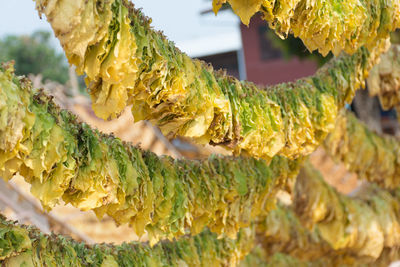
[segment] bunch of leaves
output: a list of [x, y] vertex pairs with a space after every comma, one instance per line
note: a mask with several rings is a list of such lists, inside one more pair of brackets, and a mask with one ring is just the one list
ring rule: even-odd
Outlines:
[[213, 156], [204, 160], [173, 159], [167, 156], [159, 156], [126, 143], [112, 136], [102, 134], [83, 123], [79, 123], [74, 116], [65, 110], [61, 110], [42, 91], [34, 90], [28, 80], [14, 75], [12, 65], [0, 69], [0, 119], [0, 176], [7, 180], [12, 178], [14, 174], [20, 173], [31, 186], [31, 191], [42, 203], [46, 209], [50, 209], [63, 200], [82, 210], [93, 210], [100, 218], [107, 213], [119, 224], [129, 224], [139, 236], [143, 235], [146, 229], [152, 245], [160, 239], [178, 237], [188, 233], [197, 234], [206, 226], [218, 234], [224, 233], [233, 238], [241, 227], [249, 226], [253, 218], [262, 213], [268, 212], [274, 201], [275, 192], [298, 172], [302, 159], [292, 160], [277, 156], [269, 162], [252, 158]]
[[105, 119], [116, 117], [128, 105], [133, 104], [132, 112], [136, 120], [148, 120], [160, 127], [165, 135], [173, 136], [178, 135], [191, 138], [201, 144], [208, 143], [222, 146], [236, 153], [242, 153], [269, 160], [276, 155], [294, 158], [311, 153], [333, 128], [337, 112], [346, 102], [351, 100], [355, 90], [364, 85], [364, 79], [381, 52], [386, 49], [386, 42], [382, 41], [371, 51], [361, 47], [351, 56], [344, 55], [335, 59], [321, 69], [315, 76], [302, 79], [294, 83], [281, 84], [270, 88], [259, 88], [250, 82], [240, 81], [221, 72], [215, 72], [212, 67], [200, 61], [191, 59], [179, 50], [160, 33], [152, 28], [148, 19], [125, 0], [112, 0], [96, 2], [92, 0], [86, 1], [81, 0], [72, 2], [56, 1], [50, 6], [48, 1], [37, 0], [38, 11], [46, 15], [62, 45], [71, 64], [75, 64], [79, 73], [88, 75], [86, 79], [93, 102], [93, 108], [96, 114]]
[[251, 17], [257, 12], [261, 12], [264, 18], [281, 38], [285, 38], [290, 34], [300, 38], [310, 51], [318, 50], [324, 56], [331, 52], [337, 56], [342, 50], [348, 53], [353, 53], [360, 47], [365, 46], [371, 49], [377, 45], [381, 39], [385, 39], [390, 37], [390, 33], [400, 27], [400, 2], [397, 0], [383, 1], [371, 0], [353, 0], [342, 3], [331, 0], [327, 1], [321, 0], [304, 1], [302, 0], [285, 0], [281, 1], [269, 0], [253, 0], [249, 1], [237, 0], [213, 0], [213, 9], [216, 14], [224, 3], [229, 3], [234, 11], [241, 19], [244, 24], [248, 25]]
[[337, 120], [335, 129], [327, 138], [324, 143], [325, 150], [336, 160], [344, 163], [348, 170], [357, 174], [360, 179], [365, 179], [387, 188], [393, 189], [397, 188], [400, 184], [398, 177], [400, 173], [400, 143], [395, 137], [387, 135], [380, 135], [371, 130], [363, 123], [359, 120], [350, 112], [343, 111]]
[[0, 262], [3, 266], [14, 267], [25, 266], [29, 267], [38, 266], [98, 266], [105, 267], [128, 266], [208, 266], [236, 266], [242, 258], [250, 252], [254, 243], [254, 232], [251, 228], [241, 230], [235, 240], [225, 237], [218, 239], [216, 235], [207, 230], [194, 237], [187, 236], [173, 242], [162, 242], [152, 247], [148, 243], [133, 242], [120, 245], [104, 244], [89, 245], [77, 242], [63, 236], [51, 235], [45, 235], [35, 228], [20, 226], [1, 217], [0, 222]]
[[[324, 181], [320, 173], [307, 164], [297, 179], [295, 188], [294, 209], [302, 223], [310, 229], [316, 229], [323, 240], [331, 246], [336, 252], [345, 256], [344, 260], [349, 264], [377, 263], [373, 266], [387, 266], [387, 261], [394, 260], [398, 257], [397, 249], [400, 241], [400, 222], [398, 214], [398, 198], [389, 191], [384, 190], [375, 185], [364, 186], [352, 197], [341, 195]], [[391, 257], [386, 251], [393, 251]]]
[[371, 71], [367, 81], [368, 85], [369, 92], [371, 96], [378, 96], [382, 107], [386, 110], [393, 108], [398, 106], [400, 102], [400, 45], [392, 45], [389, 51], [382, 55], [381, 58], [380, 63], [374, 67]]

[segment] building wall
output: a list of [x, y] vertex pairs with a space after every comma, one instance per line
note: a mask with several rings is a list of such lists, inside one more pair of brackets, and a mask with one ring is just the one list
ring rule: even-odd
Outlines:
[[237, 78], [239, 78], [238, 57], [237, 51], [231, 51], [229, 52], [212, 55], [200, 57], [197, 58], [211, 64], [214, 68], [216, 70], [224, 69], [227, 73], [228, 74]]
[[[315, 73], [317, 66], [314, 62], [305, 60], [301, 61], [295, 58], [288, 60], [283, 59], [276, 50], [274, 51], [273, 47], [268, 44], [261, 42], [262, 34], [261, 35], [262, 29], [266, 27], [266, 22], [262, 20], [259, 16], [254, 16], [251, 21], [249, 27], [241, 24], [241, 30], [246, 69], [247, 80], [251, 81], [257, 84], [264, 85], [270, 85], [284, 82], [293, 81], [299, 78], [311, 75]], [[266, 56], [266, 49], [268, 53]]]

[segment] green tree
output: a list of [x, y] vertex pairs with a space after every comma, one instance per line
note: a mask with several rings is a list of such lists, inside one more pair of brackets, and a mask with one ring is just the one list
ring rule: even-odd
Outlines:
[[29, 36], [25, 35], [18, 36], [16, 35], [10, 35], [6, 36], [0, 40], [0, 61], [3, 62], [13, 60], [15, 61], [16, 72], [18, 75], [37, 74], [42, 74], [45, 81], [47, 79], [65, 84], [69, 80], [68, 71], [68, 65], [63, 53], [58, 53], [51, 43], [51, 33], [43, 31], [37, 31]]

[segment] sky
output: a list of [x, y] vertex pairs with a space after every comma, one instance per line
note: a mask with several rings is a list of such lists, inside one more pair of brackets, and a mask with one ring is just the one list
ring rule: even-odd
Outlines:
[[[222, 12], [217, 17], [212, 14], [200, 16], [200, 11], [211, 8], [211, 2], [206, 0], [132, 0], [137, 8], [143, 8], [143, 12], [152, 19], [154, 27], [158, 30], [162, 30], [167, 37], [190, 55], [192, 52], [200, 54], [208, 50], [213, 51], [211, 40], [220, 46], [225, 46], [224, 43], [231, 46], [237, 46], [240, 34], [238, 24], [238, 20], [234, 15], [229, 12]], [[0, 37], [9, 34], [29, 34], [37, 30], [45, 30], [52, 31], [44, 17], [41, 21], [35, 9], [35, 3], [31, 0], [0, 0]], [[194, 44], [201, 44], [195, 41], [200, 39], [207, 40], [200, 50]]]

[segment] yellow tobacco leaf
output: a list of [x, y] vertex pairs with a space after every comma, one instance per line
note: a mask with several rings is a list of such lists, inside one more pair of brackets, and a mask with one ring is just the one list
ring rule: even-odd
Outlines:
[[224, 3], [226, 3], [227, 0], [213, 0], [212, 6], [213, 4], [213, 10], [216, 15]]
[[248, 25], [252, 16], [257, 12], [260, 10], [261, 4], [265, 1], [263, 0], [228, 0], [228, 1], [232, 7], [233, 11], [241, 18], [242, 22], [246, 25]]

